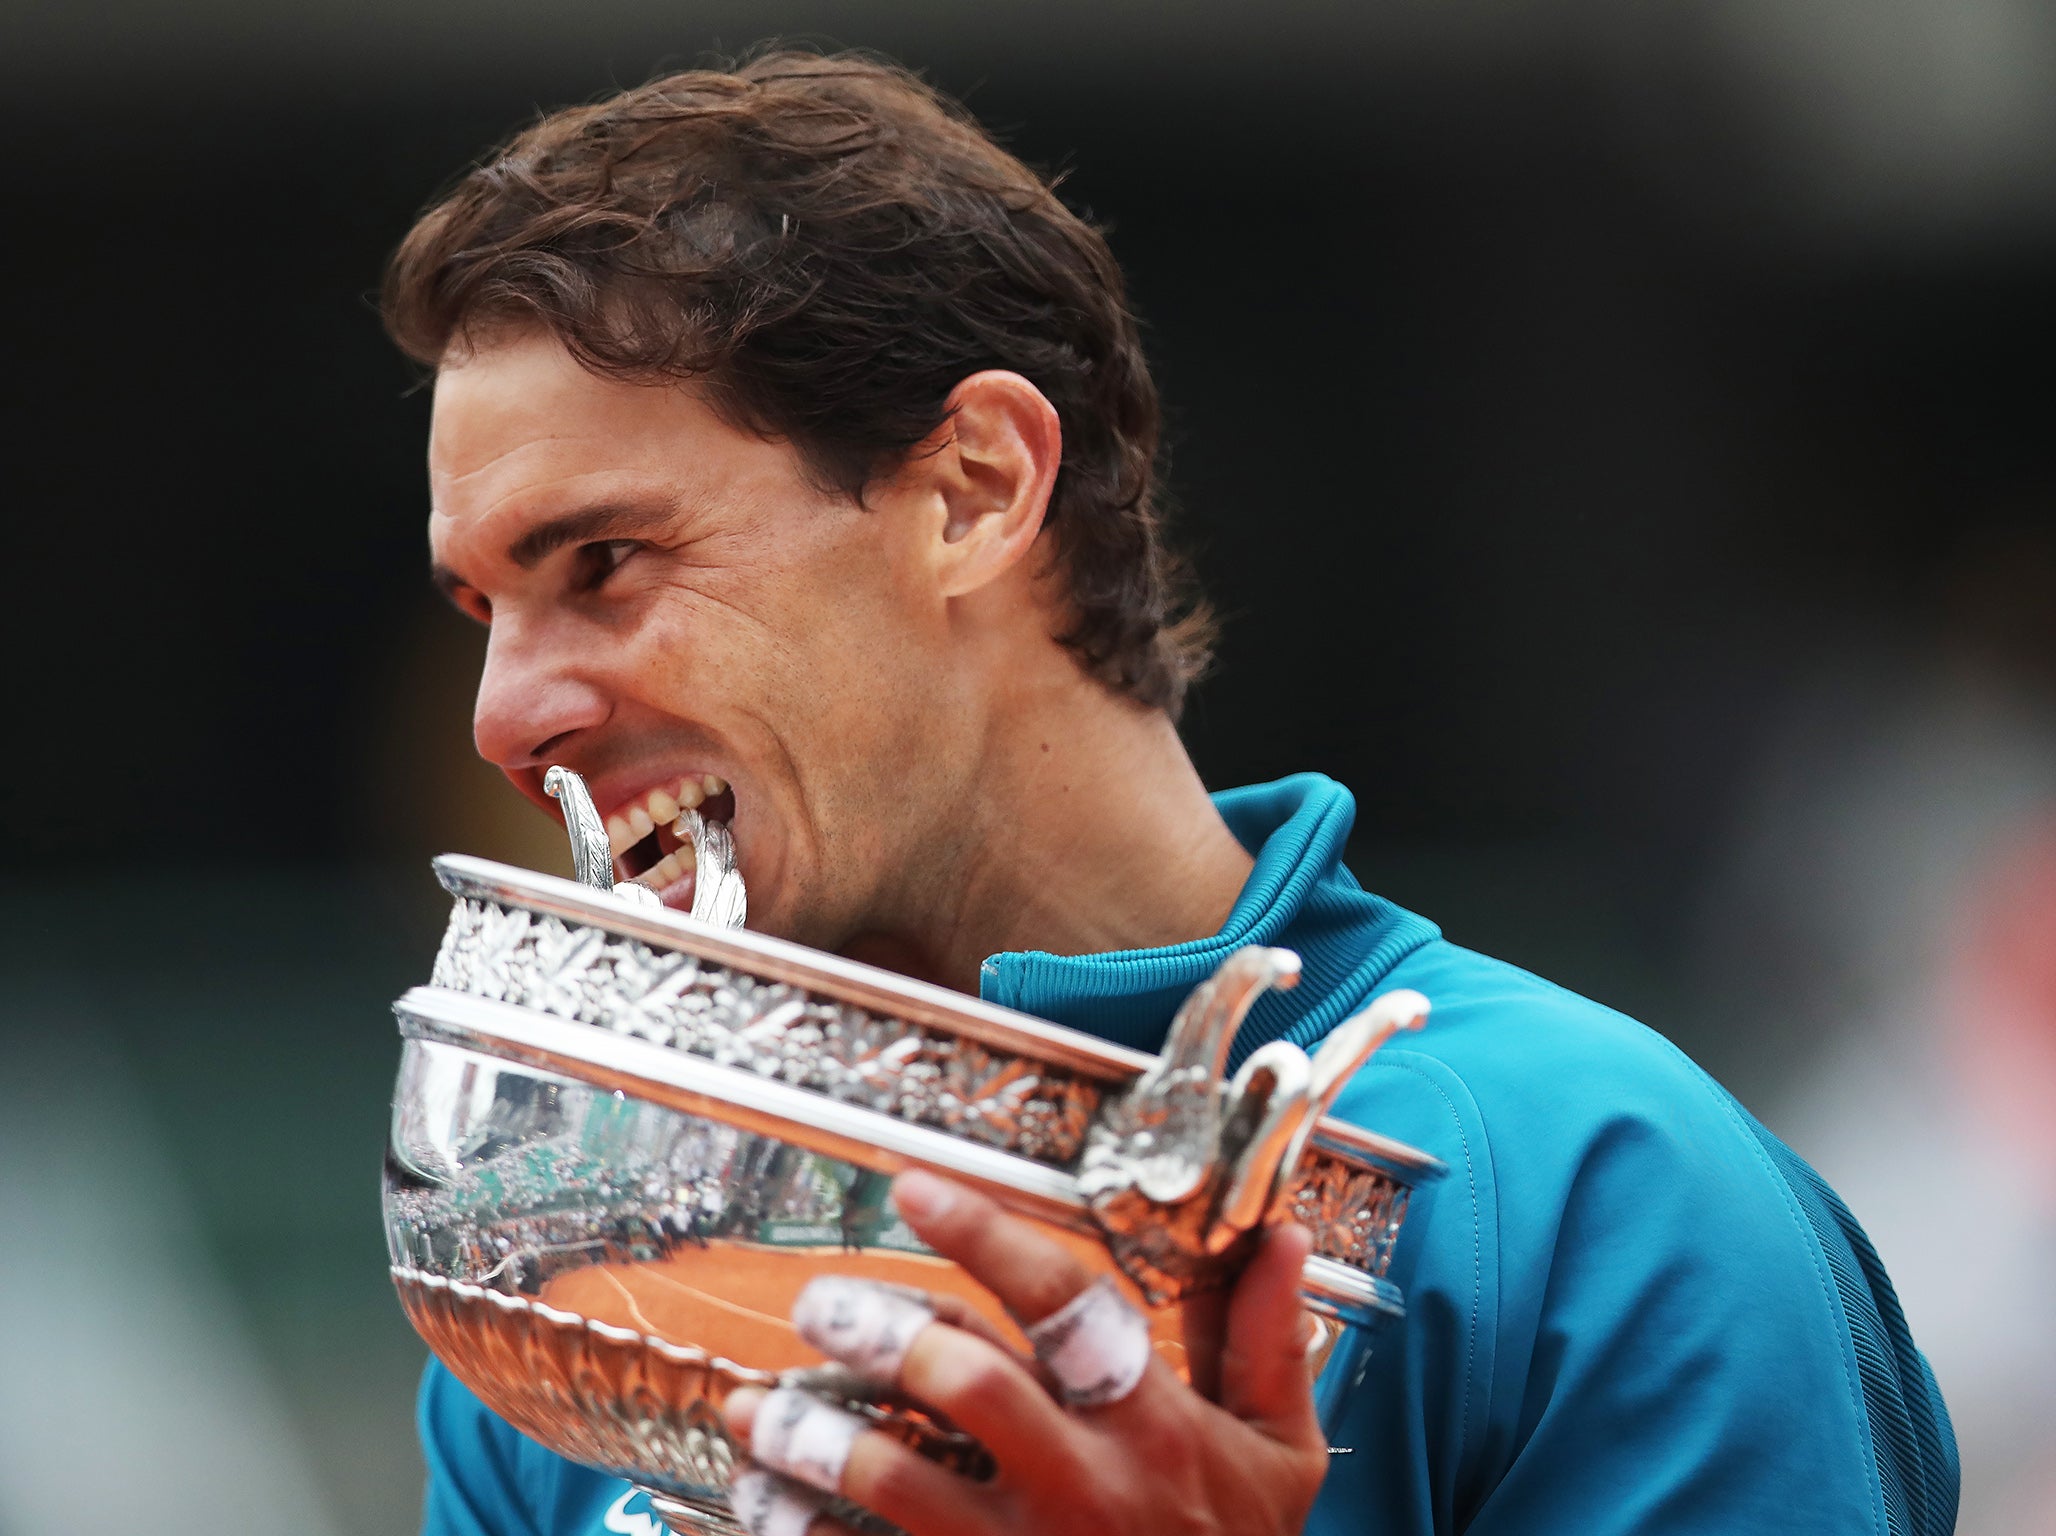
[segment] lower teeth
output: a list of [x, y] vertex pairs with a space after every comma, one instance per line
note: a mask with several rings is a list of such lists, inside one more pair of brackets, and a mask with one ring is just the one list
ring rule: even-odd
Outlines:
[[637, 877], [638, 882], [660, 891], [679, 880], [696, 868], [696, 856], [691, 845], [687, 844], [676, 852], [665, 856], [656, 866]]

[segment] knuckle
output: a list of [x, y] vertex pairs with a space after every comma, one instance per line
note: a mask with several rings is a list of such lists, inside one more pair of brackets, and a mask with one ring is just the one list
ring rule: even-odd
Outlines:
[[944, 1367], [942, 1384], [948, 1391], [947, 1401], [941, 1404], [966, 1417], [981, 1417], [985, 1414], [1005, 1410], [1017, 1389], [1016, 1372], [988, 1348], [961, 1351]]
[[1025, 1384], [1032, 1385], [1021, 1366], [986, 1339], [946, 1325], [932, 1325], [917, 1338], [902, 1367], [900, 1379], [903, 1389], [961, 1421], [985, 1421], [1018, 1405], [1018, 1395]]
[[917, 1469], [910, 1460], [911, 1453], [888, 1438], [874, 1433], [866, 1437], [864, 1454], [852, 1457], [845, 1480], [844, 1496], [863, 1506], [888, 1516], [907, 1507], [918, 1492]]

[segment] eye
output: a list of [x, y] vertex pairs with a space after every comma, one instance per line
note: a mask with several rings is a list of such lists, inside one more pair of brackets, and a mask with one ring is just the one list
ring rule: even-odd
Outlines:
[[580, 591], [595, 591], [623, 564], [628, 557], [642, 546], [638, 540], [619, 539], [589, 543], [579, 547], [576, 557], [576, 585]]

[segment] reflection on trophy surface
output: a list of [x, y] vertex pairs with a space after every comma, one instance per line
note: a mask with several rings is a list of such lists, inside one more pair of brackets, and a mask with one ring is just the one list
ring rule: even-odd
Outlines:
[[746, 900], [724, 834], [694, 840], [707, 911], [682, 917], [611, 883], [606, 835], [576, 774], [550, 772], [572, 836], [577, 884], [452, 855], [436, 867], [457, 902], [430, 981], [395, 1005], [405, 1042], [386, 1163], [385, 1220], [394, 1279], [408, 1316], [438, 1356], [495, 1411], [543, 1445], [644, 1486], [676, 1530], [735, 1531], [724, 1500], [736, 1458], [718, 1409], [735, 1386], [797, 1383], [974, 1476], [986, 1463], [979, 1445], [822, 1356], [789, 1321], [807, 1283], [827, 1274], [863, 1277], [961, 1306], [1019, 1345], [1022, 1332], [988, 1292], [916, 1238], [889, 1200], [894, 1173], [923, 1167], [982, 1190], [1059, 1241], [1141, 1313], [1153, 1351], [1192, 1381], [1211, 1380], [1219, 1293], [1267, 1219], [1289, 1213], [1315, 1232], [1303, 1283], [1323, 1412], [1331, 1417], [1364, 1369], [1373, 1325], [1403, 1308], [1385, 1272], [1412, 1185], [1441, 1171], [1424, 1153], [1320, 1116], [1347, 1078], [1395, 1030], [1420, 1024], [1428, 1004], [1417, 992], [1390, 992], [1332, 1035], [1312, 1058], [1282, 1041], [1255, 1052], [1230, 1083], [1221, 1077], [1234, 1031], [1258, 994], [1297, 979], [1295, 955], [1253, 947], [1236, 953], [1185, 1003], [1159, 1059], [813, 950], [739, 931]]

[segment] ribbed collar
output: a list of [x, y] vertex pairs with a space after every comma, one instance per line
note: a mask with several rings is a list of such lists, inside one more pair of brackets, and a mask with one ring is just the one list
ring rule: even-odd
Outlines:
[[1224, 927], [1214, 936], [1167, 947], [1068, 957], [1037, 951], [998, 954], [983, 963], [980, 988], [982, 997], [1143, 1051], [1158, 1051], [1176, 1006], [1234, 950], [1246, 944], [1282, 945], [1300, 953], [1303, 969], [1298, 988], [1261, 997], [1237, 1037], [1230, 1069], [1263, 1043], [1282, 1037], [1310, 1046], [1358, 1007], [1404, 954], [1440, 936], [1435, 925], [1363, 889], [1341, 862], [1356, 810], [1351, 792], [1322, 774], [1308, 773], [1214, 795], [1214, 801], [1231, 830], [1255, 858], [1254, 867]]

